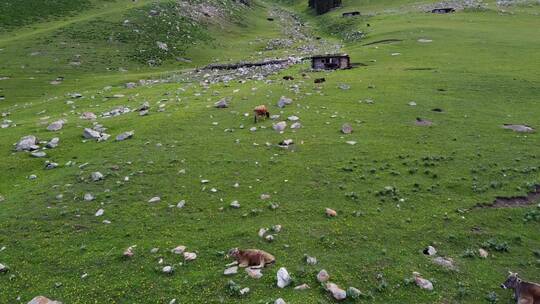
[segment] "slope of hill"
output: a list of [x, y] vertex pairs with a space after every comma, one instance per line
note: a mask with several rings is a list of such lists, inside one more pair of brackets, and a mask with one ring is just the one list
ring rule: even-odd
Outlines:
[[[10, 268], [0, 272], [0, 303], [26, 303], [39, 294], [67, 303], [176, 303], [256, 303], [273, 303], [279, 297], [290, 303], [336, 303], [315, 277], [322, 268], [330, 272], [330, 280], [345, 289], [351, 286], [363, 291], [359, 299], [347, 298], [344, 303], [480, 303], [509, 302], [512, 294], [499, 288], [509, 270], [519, 272], [525, 279], [539, 281], [540, 212], [536, 185], [540, 184], [538, 132], [512, 132], [504, 123], [540, 128], [537, 106], [540, 76], [539, 6], [533, 3], [490, 2], [443, 16], [424, 12], [438, 3], [404, 1], [343, 1], [343, 7], [317, 17], [303, 1], [256, 1], [249, 4], [231, 1], [57, 1], [42, 9], [31, 10], [44, 2], [5, 2], [16, 5], [0, 21], [6, 27], [0, 35], [0, 132], [3, 143], [0, 147], [0, 263]], [[233, 276], [225, 276], [227, 250], [235, 247], [264, 249], [277, 257], [276, 265], [264, 269], [262, 279], [251, 278], [241, 269]], [[356, 66], [349, 70], [316, 72], [300, 58], [327, 52], [348, 52]], [[213, 63], [257, 62], [268, 58], [290, 59], [284, 63], [255, 68], [216, 70], [202, 68]], [[18, 151], [13, 144], [29, 134], [37, 137], [41, 153]], [[252, 108], [265, 103], [274, 117], [254, 124]], [[276, 287], [276, 271], [285, 266], [293, 280], [287, 288]], [[416, 271], [434, 284], [434, 291], [419, 289], [411, 278]], [[192, 262], [170, 251], [181, 244], [198, 256]], [[108, 140], [83, 138], [87, 128]], [[438, 250], [437, 256], [426, 256], [422, 251], [430, 244]], [[492, 206], [497, 197], [527, 196], [531, 199], [502, 200]], [[361, 17], [342, 18], [343, 11], [361, 11]], [[284, 96], [293, 102], [283, 108], [276, 105]], [[337, 217], [325, 217], [325, 208], [337, 210]], [[351, 135], [340, 132], [344, 123], [353, 127]], [[229, 108], [215, 108], [216, 101], [226, 100]], [[44, 148], [55, 137], [60, 141], [55, 148]], [[315, 266], [305, 262], [305, 255], [317, 258]], [[128, 259], [122, 254], [131, 245], [134, 255]], [[281, 120], [288, 126], [281, 132], [274, 129]], [[131, 132], [132, 137], [119, 141], [115, 137]], [[295, 290], [293, 286], [309, 284], [308, 290]], [[243, 287], [249, 287], [248, 294], [238, 294]], [[50, 131], [47, 127], [61, 125], [60, 130]], [[482, 259], [479, 248], [490, 254]], [[313, 81], [325, 77], [321, 85]]]

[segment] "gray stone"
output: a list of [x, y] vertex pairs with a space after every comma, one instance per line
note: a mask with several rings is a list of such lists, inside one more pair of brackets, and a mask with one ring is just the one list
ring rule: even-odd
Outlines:
[[101, 137], [101, 133], [95, 130], [89, 128], [85, 128], [83, 132], [83, 134], [84, 138], [89, 139], [100, 139]]
[[317, 278], [318, 282], [323, 283], [328, 281], [330, 277], [330, 276], [326, 270], [323, 269], [317, 274]]
[[129, 131], [121, 134], [116, 137], [116, 141], [124, 141], [124, 140], [132, 138], [134, 134], [134, 131]]
[[233, 275], [238, 273], [238, 266], [235, 266], [228, 268], [224, 270], [224, 275], [229, 276]]
[[34, 157], [39, 158], [43, 158], [47, 156], [47, 154], [45, 152], [41, 151], [35, 151], [37, 152], [33, 152], [30, 154]]
[[51, 139], [46, 145], [47, 148], [52, 149], [58, 147], [60, 139], [58, 137], [54, 137], [56, 138]]
[[38, 296], [34, 298], [29, 302], [26, 304], [62, 304], [62, 302], [56, 301], [54, 301], [42, 296]]
[[220, 100], [214, 104], [214, 107], [219, 108], [227, 108], [229, 107], [229, 103], [227, 99], [224, 99], [226, 98]]
[[276, 131], [281, 132], [285, 130], [287, 126], [287, 123], [284, 121], [280, 121], [282, 122], [279, 122], [273, 125], [273, 129]]
[[344, 125], [343, 123], [341, 130], [343, 134], [351, 134], [353, 131], [353, 129], [351, 125], [347, 123], [345, 123]]
[[340, 300], [344, 300], [347, 296], [347, 295], [346, 291], [338, 287], [340, 286], [330, 282], [326, 284], [326, 289], [332, 294], [333, 298], [339, 301]]
[[58, 163], [52, 162], [47, 162], [45, 168], [45, 169], [49, 170], [57, 168], [59, 165]]
[[90, 193], [88, 193], [84, 194], [84, 197], [83, 197], [85, 201], [92, 201], [96, 198], [95, 197], [94, 195]]
[[283, 267], [279, 269], [277, 273], [277, 286], [280, 288], [284, 288], [291, 284], [292, 280], [286, 268]]
[[88, 120], [95, 120], [97, 117], [94, 113], [90, 112], [84, 112], [80, 117], [81, 119]]
[[288, 105], [292, 104], [292, 99], [284, 97], [283, 95], [278, 102], [278, 104], [277, 102], [278, 107], [283, 108]]
[[1, 263], [0, 264], [0, 273], [4, 273], [9, 271], [9, 267]]
[[92, 172], [91, 175], [91, 177], [94, 182], [99, 181], [103, 179], [104, 179], [104, 175], [100, 172]]
[[353, 299], [359, 299], [362, 294], [362, 292], [358, 289], [354, 287], [349, 287], [346, 292], [347, 296]]
[[37, 138], [31, 134], [20, 139], [16, 146], [16, 151], [30, 151], [35, 150], [38, 148], [37, 143]]
[[50, 124], [47, 128], [47, 130], [52, 131], [58, 131], [62, 129], [64, 125], [65, 121], [63, 120], [59, 120]]

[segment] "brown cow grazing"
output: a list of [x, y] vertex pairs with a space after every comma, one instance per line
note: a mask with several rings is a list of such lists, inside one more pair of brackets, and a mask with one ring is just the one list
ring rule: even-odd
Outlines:
[[254, 108], [254, 120], [256, 124], [257, 122], [259, 117], [263, 117], [269, 118], [270, 116], [270, 114], [268, 110], [265, 105], [260, 105]]
[[501, 286], [504, 289], [514, 289], [514, 298], [516, 299], [516, 303], [521, 304], [540, 304], [540, 285], [535, 283], [526, 282], [519, 278], [517, 273], [509, 272], [507, 279]]
[[267, 265], [274, 264], [275, 262], [275, 257], [268, 253], [262, 250], [254, 249], [241, 250], [237, 248], [233, 248], [228, 253], [227, 257], [231, 257], [235, 259], [239, 267], [263, 268]]

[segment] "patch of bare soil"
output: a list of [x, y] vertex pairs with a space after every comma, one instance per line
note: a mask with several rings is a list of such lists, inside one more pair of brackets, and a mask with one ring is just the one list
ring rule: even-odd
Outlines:
[[432, 126], [433, 124], [433, 122], [429, 120], [420, 118], [416, 118], [415, 125], [420, 126]]
[[364, 46], [366, 46], [378, 44], [387, 44], [392, 43], [401, 42], [404, 40], [398, 39], [383, 39], [385, 40], [380, 40], [368, 43], [363, 45]]
[[535, 131], [535, 129], [527, 125], [515, 124], [504, 124], [502, 127], [502, 128], [512, 130], [516, 132], [523, 133], [531, 133]]
[[519, 207], [523, 207], [535, 204], [536, 202], [540, 200], [540, 185], [536, 185], [534, 190], [530, 192], [525, 196], [507, 197], [497, 197], [492, 203], [488, 204], [478, 204], [476, 208], [506, 208]]

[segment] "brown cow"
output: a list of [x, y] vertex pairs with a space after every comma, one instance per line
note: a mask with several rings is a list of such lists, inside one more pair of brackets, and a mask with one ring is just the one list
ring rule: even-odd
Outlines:
[[239, 267], [263, 268], [267, 265], [274, 264], [275, 262], [275, 257], [268, 253], [262, 250], [254, 249], [241, 250], [237, 248], [233, 248], [228, 253], [227, 257], [231, 257], [235, 259]]
[[519, 278], [517, 273], [509, 272], [507, 279], [501, 286], [504, 289], [514, 289], [514, 296], [516, 303], [521, 304], [540, 304], [540, 285], [535, 283], [526, 282]]
[[264, 117], [269, 118], [270, 116], [270, 114], [266, 106], [264, 105], [260, 105], [254, 108], [254, 120], [256, 124], [257, 122], [259, 117]]

